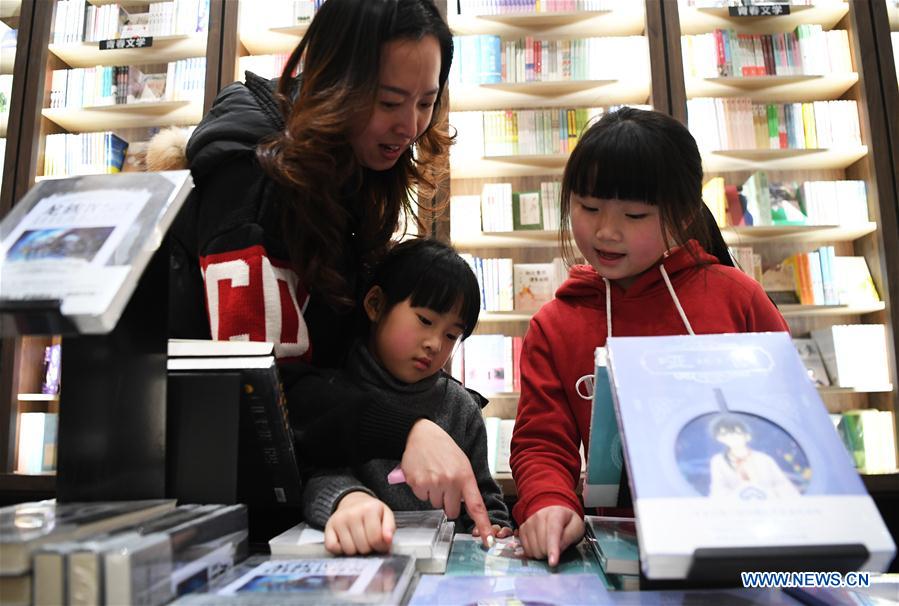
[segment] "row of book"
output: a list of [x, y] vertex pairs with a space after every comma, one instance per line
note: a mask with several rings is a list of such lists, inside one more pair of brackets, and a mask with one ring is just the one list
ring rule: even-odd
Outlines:
[[[617, 79], [648, 73], [648, 48], [646, 38], [641, 36], [601, 37], [556, 40], [527, 38], [505, 41], [495, 35], [474, 35], [453, 37], [456, 59], [450, 74], [450, 85], [541, 82]], [[620, 61], [610, 62], [603, 59], [610, 56], [621, 57]]]
[[769, 34], [752, 34], [738, 33], [732, 29], [717, 29], [711, 33], [682, 36], [682, 53], [685, 76], [700, 78], [772, 76], [777, 75], [817, 75], [852, 72], [852, 67], [847, 30], [825, 30], [819, 25], [802, 24], [792, 32]]
[[201, 99], [204, 91], [206, 62], [205, 57], [178, 60], [168, 63], [164, 71], [144, 71], [135, 66], [114, 66], [52, 70], [49, 103], [49, 108], [77, 108], [129, 103], [192, 100]]
[[16, 454], [16, 473], [34, 475], [56, 471], [56, 449], [58, 426], [58, 413], [44, 412], [23, 412], [19, 413]]
[[516, 392], [520, 390], [520, 359], [522, 338], [498, 334], [475, 334], [467, 338], [453, 356], [451, 364], [451, 374], [467, 387], [487, 396], [494, 394]]
[[252, 72], [264, 78], [272, 78], [280, 76], [289, 55], [287, 54], [273, 54], [271, 55], [248, 55], [239, 57], [238, 62], [239, 67], [238, 72], [238, 79], [243, 80], [246, 71]]
[[704, 184], [702, 192], [703, 199], [712, 212], [719, 226], [816, 225], [838, 225], [845, 226], [866, 224], [869, 220], [866, 184], [860, 180], [820, 181], [771, 181], [766, 171], [756, 171], [741, 185], [728, 185], [723, 177], [713, 177]]
[[240, 31], [262, 31], [273, 28], [286, 27], [292, 27], [310, 23], [315, 14], [323, 4], [325, 0], [267, 0], [264, 10], [247, 9], [247, 5], [241, 5], [240, 16]]
[[818, 101], [806, 103], [766, 104], [754, 103], [750, 98], [694, 98], [688, 100], [688, 125], [700, 148], [706, 150], [791, 149], [808, 149], [861, 146], [857, 102], [853, 100]]
[[779, 264], [764, 271], [761, 283], [775, 302], [784, 304], [869, 306], [880, 302], [880, 298], [874, 285], [865, 258], [860, 256], [836, 256], [834, 246], [823, 246], [809, 252], [797, 253], [783, 260]]
[[83, 0], [59, 0], [56, 4], [51, 40], [53, 44], [64, 44], [94, 41], [130, 36], [157, 36], [187, 34], [206, 31], [209, 17], [209, 0], [175, 0], [148, 3], [147, 13], [128, 12], [118, 4], [97, 5]]
[[4, 556], [0, 562], [0, 593], [5, 604], [32, 604], [36, 605], [87, 604], [108, 605], [131, 604], [161, 605], [207, 582], [244, 559], [247, 554], [247, 511], [244, 505], [176, 505], [175, 500], [158, 500], [79, 503], [58, 503], [54, 500], [19, 504], [0, 509], [0, 527]]
[[631, 4], [629, 0], [459, 0], [455, 4], [459, 15], [497, 15], [501, 14], [570, 12], [589, 11], [613, 11]]
[[843, 412], [837, 416], [836, 423], [837, 429], [857, 468], [862, 473], [871, 474], [892, 473], [897, 469], [895, 416], [892, 411], [886, 411], [871, 409], [857, 409]]
[[513, 263], [512, 258], [483, 258], [464, 253], [460, 255], [466, 260], [477, 277], [481, 290], [481, 310], [486, 311], [535, 311], [553, 298], [555, 292], [568, 275], [561, 259], [556, 257], [552, 263]]
[[512, 183], [488, 183], [484, 185], [480, 195], [466, 195], [454, 196], [451, 201], [451, 227], [455, 239], [472, 236], [482, 232], [504, 232], [524, 230], [558, 230], [560, 219], [560, 210], [559, 206], [561, 183], [556, 181], [541, 182], [539, 191], [528, 191], [512, 192]]
[[97, 132], [93, 133], [61, 133], [48, 135], [45, 139], [44, 164], [43, 176], [57, 176], [116, 173], [122, 170], [128, 146], [128, 142], [112, 132]]
[[578, 108], [568, 109], [511, 110], [483, 111], [484, 157], [519, 155], [544, 155], [567, 154], [574, 148], [580, 135], [589, 121], [603, 112], [602, 108]]

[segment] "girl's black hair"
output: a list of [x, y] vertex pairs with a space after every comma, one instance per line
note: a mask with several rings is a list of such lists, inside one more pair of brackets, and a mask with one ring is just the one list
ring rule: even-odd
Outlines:
[[625, 107], [604, 115], [582, 134], [565, 167], [561, 191], [561, 243], [564, 257], [571, 262], [575, 257], [570, 241], [569, 227], [571, 195], [645, 202], [659, 207], [660, 217], [665, 235], [671, 233], [680, 244], [696, 238], [707, 252], [711, 243], [705, 208], [701, 195], [703, 174], [701, 158], [695, 139], [685, 126], [670, 116], [657, 112]]
[[401, 302], [409, 299], [412, 306], [430, 309], [438, 313], [445, 313], [450, 311], [461, 302], [460, 316], [465, 328], [462, 336], [463, 340], [472, 334], [478, 320], [480, 309], [480, 288], [474, 273], [465, 260], [460, 257], [452, 247], [433, 239], [419, 238], [405, 241], [393, 247], [375, 270], [366, 292], [375, 286], [381, 287], [385, 297], [385, 313]]

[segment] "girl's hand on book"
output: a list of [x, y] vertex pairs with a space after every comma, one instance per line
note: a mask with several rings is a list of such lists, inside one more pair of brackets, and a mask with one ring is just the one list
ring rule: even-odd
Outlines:
[[519, 529], [519, 538], [527, 556], [536, 559], [547, 559], [549, 565], [553, 567], [557, 565], [562, 552], [583, 537], [585, 530], [583, 517], [578, 513], [566, 507], [560, 506], [549, 506], [539, 510], [524, 522]]
[[463, 500], [468, 514], [478, 528], [485, 547], [489, 547], [488, 538], [492, 533], [490, 521], [470, 462], [467, 456], [450, 436], [436, 424], [426, 418], [416, 422], [409, 434], [401, 463], [406, 482], [419, 499], [430, 502], [433, 507], [444, 510], [449, 519], [458, 518]]
[[[502, 527], [497, 524], [492, 525], [493, 533], [494, 537], [498, 539], [508, 537], [513, 535], [513, 530], [508, 527]], [[474, 537], [480, 537], [480, 530], [476, 527], [472, 529], [471, 534]]]
[[326, 524], [324, 535], [326, 550], [335, 555], [364, 555], [374, 552], [385, 553], [389, 551], [396, 526], [393, 513], [385, 503], [365, 492], [358, 491], [349, 493], [342, 498]]

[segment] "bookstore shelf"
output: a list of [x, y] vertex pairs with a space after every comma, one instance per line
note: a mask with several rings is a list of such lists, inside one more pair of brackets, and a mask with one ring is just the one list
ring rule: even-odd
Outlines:
[[486, 110], [499, 110], [513, 107], [517, 109], [529, 109], [551, 107], [573, 107], [624, 104], [645, 104], [650, 95], [649, 82], [637, 80], [567, 80], [557, 81], [485, 84], [478, 86], [455, 86], [450, 88], [451, 111]]
[[736, 96], [748, 98], [757, 103], [772, 103], [805, 102], [838, 98], [858, 82], [859, 77], [856, 72], [822, 75], [779, 75], [736, 77], [694, 78], [685, 79], [687, 98], [704, 97], [725, 97]]
[[[727, 226], [720, 229], [727, 245], [746, 245], [766, 243], [780, 243], [850, 242], [877, 231], [877, 223], [867, 222], [856, 225], [786, 225], [764, 226]], [[454, 238], [453, 242], [456, 247], [463, 250], [478, 248], [550, 248], [557, 247], [559, 243], [559, 233], [555, 230], [524, 230], [507, 232], [487, 232]]]
[[0, 19], [12, 28], [18, 28], [18, 22], [21, 11], [21, 0], [3, 0], [0, 4]]
[[307, 30], [307, 24], [285, 27], [280, 27], [263, 30], [253, 30], [241, 31], [239, 35], [241, 43], [249, 55], [261, 55], [285, 53], [291, 53]]
[[54, 400], [25, 400], [19, 399], [18, 410], [20, 414], [25, 413], [38, 413], [59, 414], [59, 402], [58, 398]]
[[19, 393], [17, 397], [19, 402], [51, 402], [59, 400], [59, 394], [30, 393]]
[[[862, 315], [885, 311], [885, 303], [881, 302], [864, 305], [819, 305], [779, 304], [778, 308], [784, 317], [838, 316], [855, 315]], [[480, 312], [479, 323], [510, 323], [527, 322], [533, 316], [533, 312], [501, 311]]]
[[873, 303], [866, 305], [817, 305], [783, 304], [779, 305], [778, 308], [784, 317], [809, 317], [816, 316], [820, 317], [829, 316], [864, 315], [883, 311], [887, 308], [885, 304], [882, 300], [881, 302]]
[[203, 57], [206, 53], [207, 33], [200, 32], [191, 34], [157, 36], [153, 37], [152, 46], [137, 48], [111, 49], [101, 49], [98, 42], [86, 42], [67, 44], [49, 44], [49, 51], [71, 68], [88, 68], [98, 66], [134, 65], [170, 62], [188, 58]]
[[534, 169], [539, 169], [539, 174], [546, 175], [561, 175], [567, 160], [567, 154], [556, 154], [552, 155], [535, 155], [495, 156], [462, 160], [458, 158], [451, 159], [451, 173], [453, 179], [480, 178], [495, 178], [523, 177], [532, 176], [538, 172]]
[[6, 75], [13, 74], [14, 62], [15, 64], [16, 49], [12, 49], [4, 50], [4, 52], [0, 54], [0, 75]]
[[719, 28], [733, 28], [742, 33], [775, 33], [792, 31], [798, 26], [804, 24], [820, 24], [826, 29], [832, 29], [848, 12], [848, 4], [840, 1], [826, 0], [813, 6], [792, 5], [790, 15], [781, 15], [773, 20], [767, 17], [746, 17], [735, 20], [729, 16], [729, 9], [716, 7], [696, 8], [679, 5], [679, 14], [681, 33], [685, 35], [707, 33]]
[[486, 15], [450, 15], [449, 24], [454, 35], [495, 34], [507, 39], [527, 36], [538, 30], [547, 37], [574, 38], [590, 36], [619, 35], [641, 35], [645, 28], [642, 2], [635, 2], [632, 10], [566, 12], [550, 13], [525, 13]]
[[139, 128], [151, 126], [175, 126], [196, 124], [202, 118], [202, 103], [198, 101], [166, 101], [162, 102], [134, 103], [98, 106], [73, 109], [42, 109], [42, 115], [54, 123], [72, 133], [89, 132], [121, 128]]
[[829, 149], [756, 149], [703, 151], [703, 168], [706, 173], [733, 172], [738, 171], [775, 171], [845, 169], [867, 155], [868, 151], [866, 146]]

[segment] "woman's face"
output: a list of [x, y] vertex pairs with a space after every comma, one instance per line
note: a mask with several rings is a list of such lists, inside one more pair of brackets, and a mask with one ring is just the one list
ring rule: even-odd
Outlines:
[[362, 121], [353, 131], [350, 140], [355, 156], [362, 166], [379, 171], [389, 170], [424, 131], [430, 122], [438, 93], [441, 58], [440, 48], [436, 37], [429, 35], [419, 40], [395, 40], [385, 44], [382, 51], [379, 78], [379, 88], [372, 113], [366, 122]]

